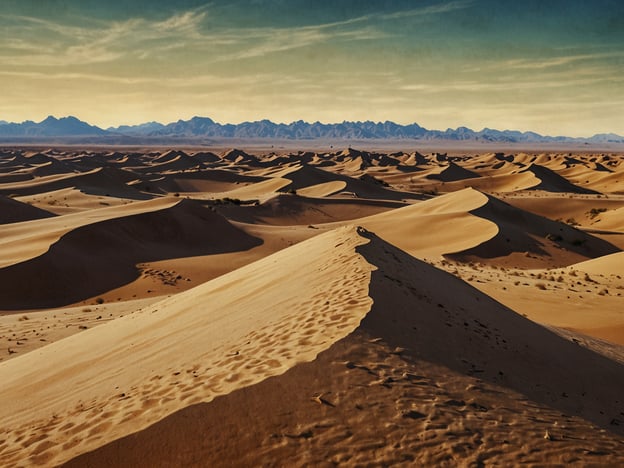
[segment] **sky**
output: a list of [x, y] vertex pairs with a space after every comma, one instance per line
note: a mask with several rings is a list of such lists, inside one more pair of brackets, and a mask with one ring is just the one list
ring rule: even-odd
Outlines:
[[460, 127], [529, 130], [549, 135], [587, 136], [611, 132], [624, 135], [624, 2], [615, 0], [237, 0], [208, 2], [199, 0], [2, 0], [0, 7], [0, 121], [42, 120], [49, 115], [76, 117], [102, 127], [157, 121], [165, 123], [204, 115], [224, 124], [265, 119], [286, 123], [297, 120], [332, 122], [369, 120], [419, 124], [432, 130]]

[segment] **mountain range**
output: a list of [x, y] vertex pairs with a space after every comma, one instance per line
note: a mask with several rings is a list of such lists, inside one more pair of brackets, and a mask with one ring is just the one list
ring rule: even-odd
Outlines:
[[301, 120], [287, 124], [277, 124], [268, 120], [264, 120], [234, 124], [220, 124], [207, 117], [194, 117], [189, 120], [181, 120], [167, 124], [152, 122], [129, 126], [125, 125], [104, 129], [91, 125], [72, 116], [60, 118], [50, 116], [40, 122], [27, 121], [20, 123], [10, 123], [0, 119], [0, 140], [9, 141], [39, 141], [49, 139], [70, 139], [78, 137], [87, 138], [92, 141], [131, 142], [135, 140], [143, 142], [148, 141], [178, 140], [200, 141], [211, 138], [308, 140], [321, 139], [329, 140], [398, 139], [519, 143], [624, 143], [624, 137], [612, 133], [606, 134], [598, 134], [588, 138], [581, 138], [562, 136], [546, 136], [533, 132], [524, 132], [513, 130], [498, 130], [486, 128], [478, 132], [466, 127], [443, 130], [429, 130], [415, 123], [402, 125], [390, 121], [382, 122], [362, 121], [325, 124], [319, 122], [309, 123]]

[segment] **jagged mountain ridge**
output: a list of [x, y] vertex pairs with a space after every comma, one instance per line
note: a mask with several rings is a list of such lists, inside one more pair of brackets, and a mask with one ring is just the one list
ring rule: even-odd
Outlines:
[[27, 138], [92, 136], [99, 137], [183, 138], [194, 139], [198, 138], [279, 139], [308, 140], [319, 139], [402, 139], [526, 143], [550, 143], [554, 142], [577, 143], [624, 143], [624, 137], [611, 133], [598, 134], [588, 138], [579, 138], [563, 136], [544, 136], [534, 132], [523, 132], [515, 130], [499, 130], [487, 128], [477, 131], [465, 127], [443, 130], [429, 130], [415, 123], [404, 125], [389, 121], [381, 122], [363, 121], [326, 124], [318, 122], [310, 123], [301, 120], [286, 124], [264, 120], [234, 124], [221, 124], [207, 117], [195, 117], [166, 124], [151, 122], [135, 125], [123, 125], [104, 129], [91, 125], [72, 116], [60, 118], [50, 116], [41, 122], [26, 121], [21, 123], [11, 123], [0, 121], [0, 137], [15, 138]]
[[57, 136], [74, 136], [97, 135], [106, 135], [107, 131], [95, 126], [93, 126], [72, 116], [64, 117], [58, 119], [49, 115], [46, 119], [38, 123], [31, 121], [27, 121], [20, 123], [5, 123], [0, 126], [0, 136], [23, 136], [34, 137]]

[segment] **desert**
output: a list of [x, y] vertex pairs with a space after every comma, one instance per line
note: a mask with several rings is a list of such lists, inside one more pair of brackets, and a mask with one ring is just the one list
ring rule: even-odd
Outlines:
[[1, 0], [0, 15], [0, 468], [461, 467], [624, 467], [624, 1], [608, 0], [317, 0]]
[[0, 152], [0, 460], [1, 466], [477, 466], [550, 465], [615, 466], [624, 464], [624, 156], [620, 150], [507, 148], [503, 152], [488, 146], [434, 150], [417, 143], [396, 142], [386, 148], [322, 145], [281, 148], [253, 145], [242, 147], [5, 146]]

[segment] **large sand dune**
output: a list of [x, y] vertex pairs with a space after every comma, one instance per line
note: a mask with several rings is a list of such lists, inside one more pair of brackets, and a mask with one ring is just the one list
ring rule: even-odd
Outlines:
[[429, 153], [413, 150], [389, 152], [356, 149], [265, 153], [251, 149], [59, 149], [3, 149], [0, 163], [0, 466], [326, 466], [489, 466], [542, 465], [618, 466], [624, 464], [624, 288], [623, 155], [614, 153]]
[[[511, 453], [518, 463], [564, 462], [588, 455], [591, 446], [599, 463], [617, 463], [623, 461], [616, 435], [606, 436], [593, 429], [583, 418], [606, 428], [623, 408], [619, 388], [624, 382], [621, 365], [573, 343], [521, 317], [453, 277], [419, 261], [367, 232], [359, 233], [370, 241], [356, 249], [374, 269], [369, 288], [372, 306], [357, 329], [325, 351], [314, 361], [257, 384], [216, 399], [212, 404], [202, 404], [186, 408], [142, 432], [127, 437], [76, 459], [67, 466], [108, 466], [128, 462], [156, 466], [179, 465], [228, 465], [223, 456], [240, 452], [239, 464], [278, 460], [288, 465], [321, 464], [328, 460], [355, 464], [370, 462], [373, 450], [378, 464], [408, 463], [506, 463]], [[251, 431], [239, 432], [230, 420], [254, 420]], [[490, 434], [485, 428], [493, 423], [514, 428], [512, 432]], [[593, 386], [594, 379], [610, 381], [613, 385]], [[183, 449], [190, 443], [198, 449], [191, 454]], [[527, 440], [541, 450], [526, 451]], [[548, 432], [558, 445], [543, 438]], [[574, 439], [588, 430], [581, 443]], [[214, 422], [228, 420], [224, 426]]]
[[[317, 237], [181, 294], [124, 317], [57, 342], [4, 363], [0, 368], [2, 383], [3, 458], [6, 464], [19, 460], [25, 455], [19, 447], [19, 441], [36, 439], [27, 458], [34, 463], [57, 463], [97, 445], [110, 437], [118, 437], [137, 430], [188, 404], [205, 401], [280, 373], [299, 362], [313, 359], [318, 353], [355, 328], [370, 307], [371, 301], [367, 293], [371, 267], [354, 249], [364, 241], [353, 228], [346, 227]], [[59, 415], [68, 413], [78, 418], [70, 428], [60, 422]], [[311, 260], [302, 265], [299, 259], [305, 255]], [[66, 430], [72, 437], [65, 441]], [[101, 418], [105, 411], [111, 418]]]
[[156, 211], [109, 219], [78, 227], [66, 233], [44, 253], [32, 259], [0, 269], [0, 292], [4, 307], [15, 309], [27, 309], [68, 305], [106, 292], [135, 280], [140, 274], [135, 265], [145, 262], [246, 250], [258, 245], [261, 241], [236, 228], [221, 216], [191, 200], [183, 200], [170, 207]]

